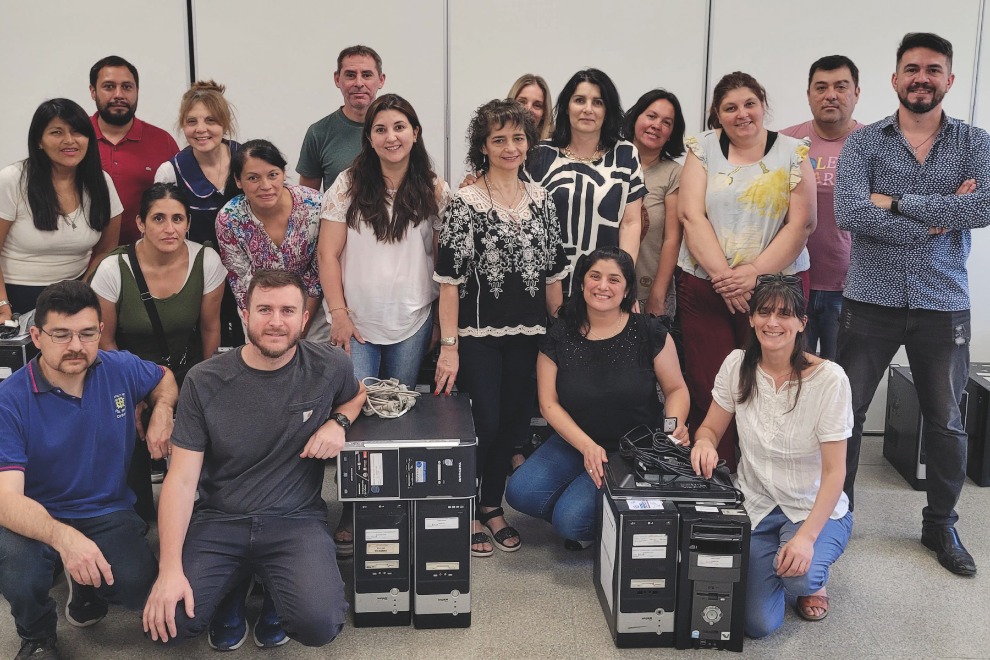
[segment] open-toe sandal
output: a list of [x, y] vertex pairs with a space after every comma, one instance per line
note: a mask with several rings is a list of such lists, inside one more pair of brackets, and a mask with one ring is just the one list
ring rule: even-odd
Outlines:
[[[492, 540], [486, 532], [476, 532], [472, 534], [471, 541], [472, 546], [488, 544], [489, 545], [493, 545]], [[494, 547], [490, 550], [476, 550], [472, 547], [471, 553], [473, 557], [491, 557], [494, 553]]]
[[[333, 537], [336, 548], [336, 555], [338, 559], [344, 559], [352, 557], [354, 553], [353, 528], [353, 518], [344, 514], [333, 533]], [[351, 538], [344, 538], [345, 536]]]
[[[823, 619], [828, 615], [829, 607], [829, 597], [825, 595], [798, 596], [795, 603], [795, 612], [802, 618], [808, 621], [819, 621]], [[819, 614], [811, 613], [813, 609], [819, 609], [823, 611]]]
[[[518, 531], [515, 528], [508, 524], [496, 533], [488, 523], [493, 519], [504, 516], [504, 511], [502, 507], [498, 507], [487, 513], [478, 512], [477, 519], [491, 531], [495, 546], [505, 552], [516, 552], [521, 546], [521, 538]], [[513, 538], [517, 539], [517, 543], [513, 545], [506, 545], [505, 541]]]

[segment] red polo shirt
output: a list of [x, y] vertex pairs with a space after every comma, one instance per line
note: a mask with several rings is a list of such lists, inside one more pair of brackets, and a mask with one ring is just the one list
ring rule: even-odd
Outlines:
[[159, 166], [180, 151], [174, 138], [164, 130], [135, 118], [127, 134], [115, 145], [105, 138], [99, 126], [98, 113], [90, 117], [96, 133], [103, 168], [112, 179], [124, 209], [121, 222], [120, 245], [134, 243], [140, 235], [136, 225], [136, 219], [142, 193], [154, 183], [154, 176]]

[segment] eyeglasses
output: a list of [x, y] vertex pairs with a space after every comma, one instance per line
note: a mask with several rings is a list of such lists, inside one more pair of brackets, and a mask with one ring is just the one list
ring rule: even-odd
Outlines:
[[71, 342], [74, 336], [78, 336], [81, 342], [86, 343], [91, 343], [99, 340], [101, 334], [101, 330], [85, 330], [77, 332], [66, 330], [57, 330], [53, 332], [49, 332], [41, 328], [40, 332], [48, 335], [53, 343], [58, 344], [66, 344]]
[[757, 284], [778, 282], [789, 285], [801, 284], [802, 282], [801, 278], [796, 275], [787, 275], [777, 273], [779, 274], [766, 274], [758, 275], [757, 280]]

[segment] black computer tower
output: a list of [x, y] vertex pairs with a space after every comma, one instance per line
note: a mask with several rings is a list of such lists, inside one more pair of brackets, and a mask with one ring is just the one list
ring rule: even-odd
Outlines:
[[412, 550], [413, 554], [413, 623], [416, 628], [469, 628], [471, 621], [471, 554], [470, 550], [474, 499], [451, 499], [419, 500], [412, 502], [413, 520]]
[[674, 643], [677, 580], [678, 528], [678, 512], [673, 502], [657, 498], [629, 499], [612, 497], [608, 481], [599, 494], [598, 525], [594, 563], [594, 583], [613, 641], [617, 647], [672, 647]]
[[449, 397], [421, 396], [414, 407], [400, 417], [392, 419], [363, 416], [356, 421], [348, 432], [345, 446], [338, 455], [338, 499], [342, 501], [398, 499], [405, 500], [445, 497], [473, 497], [476, 492], [476, 474], [475, 467], [477, 444], [469, 396], [453, 392]]
[[354, 625], [358, 627], [381, 626], [407, 626], [411, 623], [410, 554], [410, 502], [405, 501], [354, 502], [354, 551], [353, 564], [354, 586]]
[[[924, 420], [921, 411], [912, 373], [908, 366], [890, 365], [887, 394], [886, 420], [884, 434], [883, 455], [888, 461], [915, 490], [926, 490], [926, 476], [927, 450], [924, 435]], [[968, 392], [964, 392], [960, 404], [963, 426], [966, 426]]]
[[968, 442], [967, 475], [979, 486], [990, 486], [990, 434], [990, 363], [971, 363], [968, 383], [966, 390], [968, 394], [967, 411], [965, 419]]
[[675, 644], [678, 649], [700, 648], [742, 651], [745, 626], [745, 603], [751, 529], [749, 517], [741, 505], [723, 506], [700, 504], [677, 503], [680, 516], [680, 566], [676, 615]]
[[0, 381], [7, 378], [14, 372], [26, 365], [38, 352], [31, 339], [30, 335], [23, 335], [12, 339], [0, 339]]

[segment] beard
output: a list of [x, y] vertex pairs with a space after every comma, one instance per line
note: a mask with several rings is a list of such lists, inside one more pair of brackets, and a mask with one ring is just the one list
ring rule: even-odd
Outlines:
[[[931, 85], [916, 84], [909, 87], [903, 95], [897, 94], [901, 105], [913, 113], [918, 114], [924, 114], [929, 112], [939, 105], [944, 98], [946, 92], [941, 92]], [[931, 92], [931, 98], [927, 101], [919, 101], [911, 102], [908, 98], [908, 94], [920, 90], [925, 90]]]
[[254, 333], [250, 327], [247, 327], [247, 337], [249, 342], [265, 357], [271, 359], [278, 359], [282, 357], [291, 350], [299, 343], [301, 336], [301, 331], [294, 332], [290, 329], [286, 328], [286, 334], [287, 342], [285, 346], [279, 349], [273, 349], [262, 344], [261, 340], [264, 335]]
[[[133, 120], [136, 110], [136, 106], [128, 106], [126, 112], [120, 113], [111, 111], [111, 106], [107, 105], [98, 108], [98, 112], [101, 119], [108, 124], [115, 126], [122, 126], [126, 125]], [[119, 108], [120, 106], [115, 106]]]

